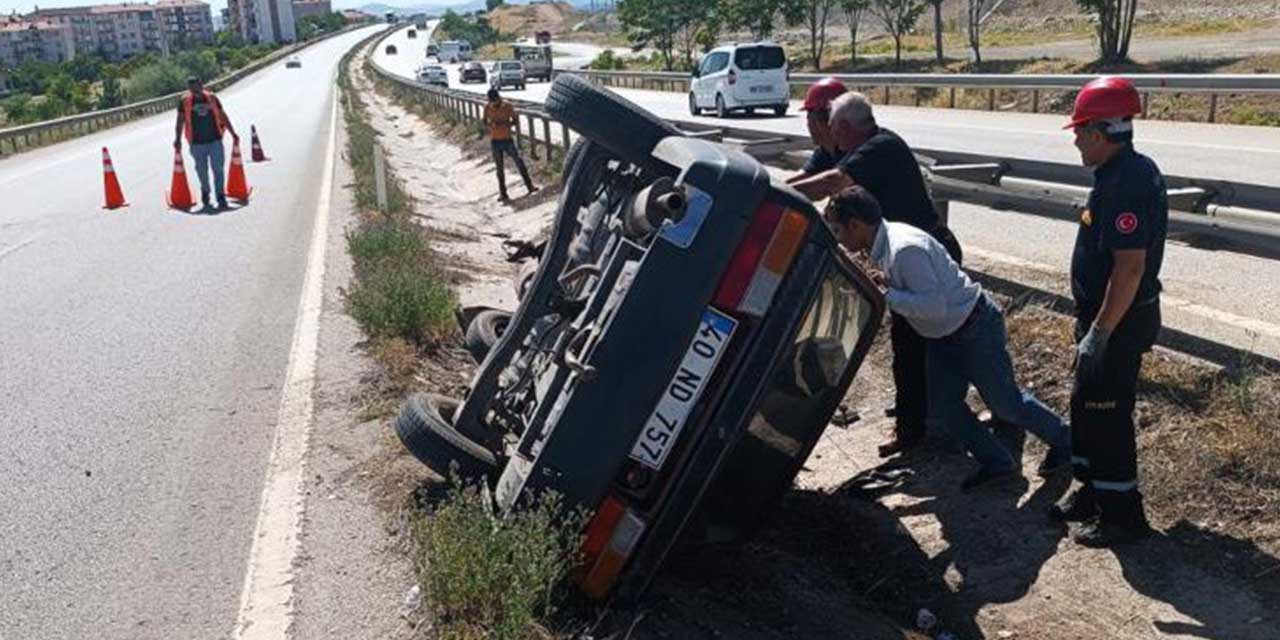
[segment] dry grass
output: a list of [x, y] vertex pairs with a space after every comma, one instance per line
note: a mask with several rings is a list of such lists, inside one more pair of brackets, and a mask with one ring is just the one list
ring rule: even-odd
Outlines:
[[[1249, 360], [1225, 370], [1158, 349], [1146, 357], [1140, 379], [1139, 404], [1139, 455], [1144, 492], [1155, 521], [1166, 526], [1182, 520], [1255, 542], [1261, 547], [1280, 548], [1280, 376]], [[1009, 314], [1010, 347], [1021, 382], [1061, 413], [1068, 411], [1071, 382], [1072, 320], [1038, 307], [1026, 307]]]

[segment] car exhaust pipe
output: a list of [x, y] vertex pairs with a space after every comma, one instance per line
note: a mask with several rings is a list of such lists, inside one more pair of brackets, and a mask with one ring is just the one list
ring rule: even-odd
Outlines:
[[670, 177], [663, 176], [659, 178], [636, 194], [623, 221], [624, 230], [627, 236], [633, 239], [642, 238], [651, 234], [659, 228], [668, 220], [676, 222], [683, 218], [687, 204], [687, 199], [682, 189], [678, 188]]

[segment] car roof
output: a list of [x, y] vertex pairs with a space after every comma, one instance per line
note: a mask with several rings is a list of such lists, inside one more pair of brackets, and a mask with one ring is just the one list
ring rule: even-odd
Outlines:
[[730, 52], [740, 48], [761, 47], [768, 47], [781, 48], [781, 45], [771, 41], [761, 41], [757, 42], [736, 43], [721, 45], [707, 53], [719, 52], [723, 51]]

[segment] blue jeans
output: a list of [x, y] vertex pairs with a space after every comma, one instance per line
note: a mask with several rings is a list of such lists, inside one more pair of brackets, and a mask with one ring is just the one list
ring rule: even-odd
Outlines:
[[214, 142], [199, 144], [190, 144], [189, 148], [195, 164], [195, 171], [199, 181], [203, 200], [207, 201], [210, 191], [208, 174], [211, 170], [213, 175], [214, 191], [215, 197], [220, 201], [225, 199], [224, 184], [224, 168], [225, 160], [223, 144], [220, 140]]
[[1031, 394], [1020, 389], [1016, 383], [1011, 359], [1007, 349], [1007, 335], [1002, 312], [984, 294], [980, 298], [969, 321], [956, 332], [943, 338], [929, 340], [927, 359], [928, 425], [930, 429], [942, 429], [957, 439], [982, 466], [994, 472], [1005, 471], [1020, 467], [1006, 448], [977, 419], [965, 402], [970, 384], [975, 387], [994, 416], [999, 420], [1022, 427], [1053, 447], [1070, 447], [1070, 430], [1065, 421]]

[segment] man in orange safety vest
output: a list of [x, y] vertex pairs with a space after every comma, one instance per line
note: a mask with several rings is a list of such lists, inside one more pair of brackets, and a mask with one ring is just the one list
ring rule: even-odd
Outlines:
[[192, 77], [187, 80], [188, 91], [179, 98], [175, 129], [174, 148], [180, 150], [182, 138], [186, 137], [200, 184], [203, 204], [207, 209], [210, 205], [210, 187], [208, 173], [213, 172], [213, 191], [220, 209], [228, 208], [224, 188], [224, 175], [225, 157], [222, 139], [224, 131], [230, 132], [234, 141], [238, 142], [239, 138], [218, 98], [210, 91], [206, 90], [198, 78]]

